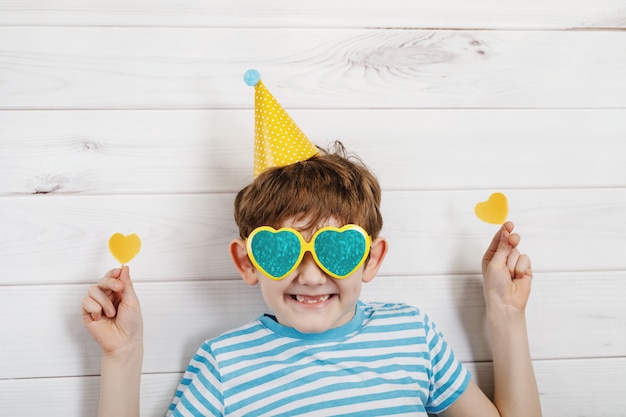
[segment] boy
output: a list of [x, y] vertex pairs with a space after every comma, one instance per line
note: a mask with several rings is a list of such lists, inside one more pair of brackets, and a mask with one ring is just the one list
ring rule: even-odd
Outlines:
[[[513, 224], [508, 221], [495, 236], [483, 258], [484, 292], [487, 310], [487, 321], [494, 362], [495, 392], [493, 404], [472, 381], [428, 316], [416, 308], [400, 304], [363, 303], [359, 301], [361, 285], [374, 279], [388, 249], [387, 241], [379, 235], [382, 226], [379, 183], [363, 164], [348, 157], [341, 146], [334, 152], [321, 152], [312, 147], [284, 113], [264, 127], [267, 115], [257, 111], [257, 151], [255, 180], [236, 195], [234, 216], [241, 235], [230, 243], [230, 253], [237, 270], [247, 284], [260, 286], [263, 297], [273, 313], [204, 343], [190, 363], [167, 413], [173, 416], [221, 415], [314, 416], [348, 415], [361, 416], [411, 415], [534, 417], [542, 415], [530, 357], [524, 313], [532, 277], [529, 257], [518, 252], [519, 235], [512, 234]], [[100, 416], [138, 415], [142, 348], [142, 325], [139, 304], [126, 268], [112, 271], [90, 289], [83, 302], [83, 319], [88, 329], [103, 349]], [[296, 131], [288, 146], [259, 145], [274, 130]], [[257, 107], [282, 112], [262, 84], [256, 79]], [[276, 155], [258, 155], [273, 149], [295, 148], [297, 156], [285, 161]]]

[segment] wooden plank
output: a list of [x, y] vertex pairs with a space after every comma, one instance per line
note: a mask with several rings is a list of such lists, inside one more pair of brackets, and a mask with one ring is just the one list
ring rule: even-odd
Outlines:
[[[610, 272], [582, 272], [536, 273], [527, 311], [530, 344], [533, 357], [539, 359], [593, 357], [600, 356], [626, 356], [626, 334], [622, 334], [626, 326], [626, 313], [622, 312], [623, 302], [618, 294], [623, 294], [626, 289], [624, 281], [626, 271]], [[449, 342], [463, 361], [486, 361], [491, 359], [491, 353], [484, 327], [485, 308], [482, 290], [482, 280], [478, 275], [464, 276], [450, 277], [379, 277], [370, 285], [364, 287], [363, 299], [406, 303], [419, 306], [436, 321]], [[604, 340], [605, 346], [597, 346], [588, 351], [590, 341], [586, 339]], [[586, 330], [581, 334], [581, 324]]]
[[[626, 358], [605, 358], [599, 359], [558, 360], [534, 361], [534, 367], [540, 391], [543, 412], [544, 416], [574, 417], [587, 416], [610, 417], [623, 417], [626, 406], [626, 398], [623, 394], [623, 388], [626, 384]], [[99, 377], [76, 377], [74, 378], [52, 378], [25, 380], [0, 380], [0, 398], [14, 417], [31, 417], [35, 415], [78, 417], [96, 414], [98, 399]], [[181, 375], [177, 373], [171, 374], [153, 374], [143, 375], [141, 395], [141, 417], [161, 416], [165, 413], [179, 381]], [[483, 390], [489, 393], [493, 391], [493, 381], [491, 363], [467, 363], [468, 367]], [[595, 397], [598, 401], [588, 401]]]
[[[312, 140], [324, 147], [334, 139], [340, 139], [375, 171], [385, 190], [426, 189], [621, 187], [626, 186], [626, 169], [623, 163], [626, 147], [623, 134], [626, 129], [626, 109], [591, 111], [585, 110], [364, 110], [294, 110], [291, 115]], [[235, 192], [251, 180], [253, 123], [251, 110], [132, 111], [0, 111], [0, 195], [48, 193], [61, 194], [133, 194]]]
[[[53, 196], [7, 197], [0, 199], [0, 264], [4, 266], [0, 276], [0, 285], [15, 284], [82, 283], [92, 281], [116, 264], [106, 248], [107, 239], [115, 232], [138, 233], [143, 239], [143, 251], [132, 262], [133, 271], [138, 281], [193, 280], [211, 278], [233, 278], [238, 277], [228, 254], [228, 244], [238, 233], [232, 217], [233, 194], [182, 195], [110, 196]], [[536, 271], [626, 270], [626, 259], [623, 255], [626, 227], [623, 218], [626, 207], [626, 188], [609, 189], [502, 190], [509, 198], [510, 214], [523, 238], [521, 249], [531, 254]], [[478, 221], [472, 212], [476, 203], [487, 199], [491, 191], [480, 190], [450, 191], [384, 192], [382, 208], [385, 224], [382, 233], [390, 242], [390, 249], [380, 275], [406, 275], [476, 273], [480, 271], [480, 259], [497, 228]]]
[[337, 2], [326, 0], [311, 2], [298, 2], [235, 0], [224, 2], [210, 2], [199, 0], [188, 0], [181, 4], [172, 0], [146, 1], [135, 1], [131, 4], [120, 0], [105, 1], [97, 0], [63, 0], [52, 3], [42, 0], [27, 0], [18, 2], [0, 2], [0, 25], [120, 26], [144, 26], [277, 27], [337, 27], [434, 28], [568, 29], [575, 28], [625, 28], [623, 3], [619, 0], [530, 1], [515, 3], [505, 3], [494, 0], [482, 0], [469, 3], [461, 0], [444, 0], [433, 3], [427, 3], [402, 0], [389, 0], [385, 2], [348, 0]]
[[6, 27], [0, 27], [0, 80], [0, 109], [76, 109], [251, 108], [253, 91], [241, 81], [243, 71], [252, 66], [261, 69], [270, 88], [286, 108], [624, 108], [626, 102], [626, 31], [471, 31], [303, 29], [252, 29], [57, 27]]
[[[2, 320], [0, 326], [3, 342], [0, 346], [0, 378], [25, 378], [91, 375], [99, 373], [101, 351], [83, 327], [80, 315], [81, 300], [87, 293], [87, 285], [50, 285], [46, 286], [0, 286], [0, 313], [4, 318], [17, 317], [21, 320]], [[613, 272], [541, 273], [536, 276], [527, 313], [532, 354], [535, 359], [626, 356], [626, 313], [623, 308], [623, 299], [626, 271]], [[267, 310], [257, 287], [248, 287], [241, 281], [158, 282], [136, 283], [145, 321], [145, 350], [144, 373], [181, 372], [203, 341], [255, 318]], [[484, 304], [479, 276], [405, 276], [401, 277], [380, 277], [363, 287], [363, 300], [403, 302], [418, 306], [430, 315], [462, 361], [489, 361], [491, 357], [484, 326]]]
[[[540, 394], [540, 399], [544, 416], [573, 417], [590, 416], [617, 417], [624, 417], [626, 408], [626, 398], [623, 394], [623, 389], [626, 385], [626, 357], [595, 359], [548, 360], [534, 361], [533, 364]], [[474, 379], [490, 397], [493, 392], [493, 380], [491, 363], [472, 363], [467, 366], [472, 371]], [[589, 401], [589, 394], [593, 395], [598, 401]]]
[[[30, 417], [39, 415], [73, 417], [97, 416], [98, 412], [99, 390], [100, 378], [96, 376], [87, 376], [83, 377], [5, 380], [0, 379], [0, 398], [3, 402], [5, 411], [10, 410], [11, 415], [16, 416]], [[149, 374], [142, 376], [140, 411], [140, 416], [145, 417], [163, 416], [169, 405], [182, 374]]]

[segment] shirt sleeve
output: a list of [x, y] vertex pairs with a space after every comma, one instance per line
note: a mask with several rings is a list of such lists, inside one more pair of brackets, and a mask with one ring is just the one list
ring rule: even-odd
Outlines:
[[217, 362], [212, 352], [209, 344], [205, 342], [198, 350], [190, 362], [183, 376], [168, 410], [165, 417], [210, 416], [223, 416], [224, 412], [222, 388], [221, 378]]
[[450, 406], [467, 388], [471, 378], [471, 374], [455, 356], [452, 350], [445, 340], [442, 334], [437, 329], [435, 324], [426, 315], [425, 322], [426, 335], [432, 368], [430, 377], [429, 400], [426, 406], [427, 412], [436, 414], [440, 413]]

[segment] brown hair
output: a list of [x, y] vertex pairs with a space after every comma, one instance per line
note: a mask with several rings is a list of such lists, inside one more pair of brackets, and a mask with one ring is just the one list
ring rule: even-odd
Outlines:
[[299, 220], [307, 217], [308, 223], [307, 228], [318, 225], [332, 216], [345, 224], [359, 224], [374, 238], [378, 236], [382, 227], [382, 216], [380, 211], [381, 191], [377, 179], [357, 157], [348, 155], [343, 145], [336, 141], [329, 151], [319, 149], [320, 153], [304, 161], [282, 167], [272, 168], [262, 173], [250, 184], [242, 189], [237, 195], [235, 200], [234, 215], [241, 237], [246, 238], [256, 227], [265, 226], [280, 227], [281, 223], [292, 217]]

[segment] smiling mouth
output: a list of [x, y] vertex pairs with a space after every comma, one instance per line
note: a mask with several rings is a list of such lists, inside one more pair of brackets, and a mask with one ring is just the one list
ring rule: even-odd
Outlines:
[[334, 295], [330, 294], [317, 296], [311, 296], [301, 295], [297, 294], [299, 295], [291, 295], [291, 298], [301, 303], [310, 304], [315, 304], [324, 302], [330, 299]]

